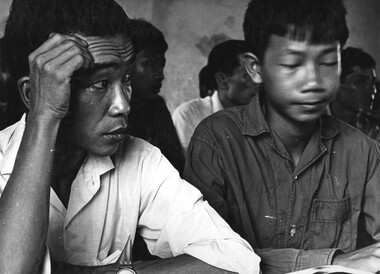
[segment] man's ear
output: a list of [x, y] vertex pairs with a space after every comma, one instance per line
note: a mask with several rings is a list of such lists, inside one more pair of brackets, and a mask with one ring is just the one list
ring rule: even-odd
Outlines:
[[218, 86], [218, 90], [225, 89], [226, 87], [226, 77], [225, 73], [221, 72], [216, 72], [214, 76], [217, 84]]
[[30, 109], [30, 81], [29, 77], [25, 76], [25, 77], [20, 78], [17, 83], [18, 89], [19, 94], [25, 106], [29, 109]]
[[257, 57], [253, 54], [249, 52], [247, 52], [243, 54], [243, 56], [245, 63], [245, 68], [248, 74], [251, 78], [254, 83], [258, 84], [262, 84], [263, 80], [262, 79], [261, 68], [260, 63]]

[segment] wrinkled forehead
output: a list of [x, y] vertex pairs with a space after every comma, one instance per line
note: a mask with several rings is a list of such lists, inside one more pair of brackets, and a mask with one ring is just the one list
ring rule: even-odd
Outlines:
[[99, 36], [83, 36], [79, 35], [77, 36], [84, 40], [88, 43], [88, 49], [91, 55], [93, 56], [95, 64], [106, 64], [113, 63], [118, 64], [130, 62], [133, 58], [134, 54], [133, 47], [131, 39], [121, 36], [123, 35], [97, 37]]

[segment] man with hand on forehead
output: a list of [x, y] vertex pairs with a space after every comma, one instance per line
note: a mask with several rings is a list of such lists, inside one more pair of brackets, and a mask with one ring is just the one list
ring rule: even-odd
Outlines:
[[[49, 267], [42, 270], [42, 261], [50, 256], [53, 273], [140, 273], [177, 271], [175, 273], [216, 273], [232, 271], [243, 273], [259, 273], [259, 260], [250, 245], [231, 229], [221, 217], [203, 200], [199, 191], [181, 179], [176, 171], [158, 149], [144, 141], [126, 134], [131, 93], [129, 76], [133, 66], [134, 57], [133, 48], [129, 35], [128, 18], [120, 6], [111, 0], [15, 0], [12, 5], [4, 36], [7, 63], [15, 79], [27, 111], [20, 121], [0, 132], [0, 270], [6, 273], [19, 273], [47, 271]], [[164, 259], [147, 263], [137, 262], [132, 269], [130, 250], [137, 231], [144, 239], [151, 253]]]

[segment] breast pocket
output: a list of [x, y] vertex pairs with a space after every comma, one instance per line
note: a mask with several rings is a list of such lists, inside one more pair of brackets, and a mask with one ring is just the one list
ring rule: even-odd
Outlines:
[[349, 249], [352, 243], [351, 234], [351, 204], [350, 197], [347, 197], [342, 200], [326, 200], [316, 199], [313, 201], [311, 227], [311, 234], [313, 241], [313, 249], [330, 248], [336, 248], [338, 247], [344, 250]]

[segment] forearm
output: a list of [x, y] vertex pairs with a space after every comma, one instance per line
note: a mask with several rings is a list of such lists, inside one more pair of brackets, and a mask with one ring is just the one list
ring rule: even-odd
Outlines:
[[304, 269], [318, 266], [323, 265], [331, 265], [333, 257], [337, 250], [338, 249], [327, 249], [307, 250], [303, 250], [288, 248], [282, 249], [255, 249], [256, 254], [260, 257], [262, 261], [261, 265], [263, 273], [273, 273], [274, 270], [286, 273], [287, 272], [296, 271]]
[[[202, 261], [188, 255], [181, 255], [174, 258], [153, 260], [154, 261], [139, 261], [134, 263], [134, 270], [139, 274], [169, 274], [173, 273], [178, 274], [205, 273], [215, 274], [218, 273], [234, 273], [217, 268], [205, 263]], [[116, 273], [119, 269], [119, 265], [115, 264], [100, 266], [78, 266], [62, 263], [54, 262], [52, 266], [52, 272], [62, 274], [66, 273], [75, 274], [107, 274]]]
[[38, 267], [45, 248], [49, 218], [50, 185], [53, 167], [55, 143], [59, 125], [59, 121], [49, 120], [42, 120], [35, 117], [28, 117], [28, 121], [26, 125], [22, 141], [18, 152], [14, 168], [0, 199], [0, 255], [0, 268], [8, 273], [22, 273], [35, 272]]
[[149, 261], [137, 262], [134, 264], [134, 268], [138, 274], [147, 274], [152, 273], [161, 274], [168, 274], [173, 273], [177, 274], [198, 273], [235, 273], [229, 271], [214, 267], [198, 259], [188, 255], [181, 255], [174, 258]]

